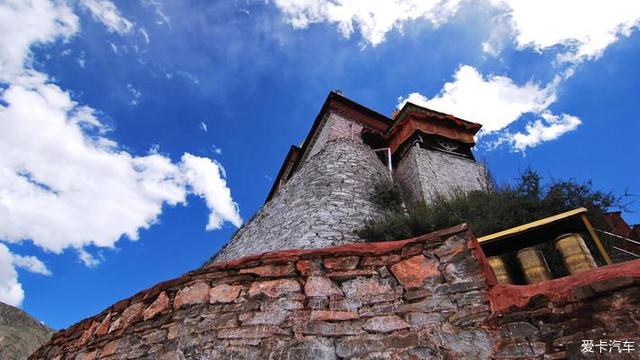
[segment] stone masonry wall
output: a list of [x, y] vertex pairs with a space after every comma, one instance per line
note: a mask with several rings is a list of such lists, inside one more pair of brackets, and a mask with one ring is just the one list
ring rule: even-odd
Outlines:
[[[281, 251], [247, 257], [198, 269], [179, 278], [161, 283], [113, 305], [102, 312], [55, 334], [50, 342], [35, 352], [29, 359], [83, 360], [106, 359], [261, 359], [280, 360], [387, 359], [392, 360], [445, 359], [638, 359], [640, 355], [640, 260], [598, 268], [586, 272], [532, 285], [498, 285], [476, 240], [463, 225], [407, 240], [351, 245], [322, 249]], [[583, 339], [592, 339], [596, 343], [612, 341], [633, 341], [636, 347], [633, 353], [602, 352], [584, 353], [580, 352]]]
[[180, 278], [163, 283], [115, 304], [101, 313], [55, 334], [51, 341], [32, 355], [31, 359], [312, 359], [401, 359], [488, 358], [493, 348], [492, 335], [481, 326], [490, 313], [487, 285], [477, 254], [477, 243], [463, 225], [410, 240], [371, 244], [353, 244], [327, 249], [284, 251], [261, 255], [199, 269]]
[[[388, 170], [369, 147], [363, 144], [360, 135], [361, 127], [332, 112], [318, 136], [321, 142], [314, 142], [311, 149], [315, 154], [304, 159], [298, 170], [270, 201], [265, 204], [233, 237], [225, 247], [211, 261], [217, 262], [254, 254], [283, 249], [305, 249], [332, 246], [362, 241], [354, 232], [362, 227], [366, 219], [375, 215], [376, 209], [370, 199], [373, 192], [373, 184], [378, 180], [389, 176]], [[355, 133], [355, 139], [350, 138]]]
[[421, 182], [417, 166], [418, 160], [416, 155], [418, 151], [413, 149], [415, 147], [419, 147], [419, 144], [415, 143], [412, 147], [412, 149], [406, 152], [397, 165], [394, 171], [394, 179], [399, 183], [400, 183], [410, 199], [424, 199]]
[[409, 148], [396, 169], [394, 176], [408, 191], [414, 199], [422, 199], [428, 203], [439, 194], [443, 196], [450, 196], [456, 191], [486, 190], [488, 186], [486, 170], [482, 165], [472, 160], [436, 151], [428, 150], [416, 145]]

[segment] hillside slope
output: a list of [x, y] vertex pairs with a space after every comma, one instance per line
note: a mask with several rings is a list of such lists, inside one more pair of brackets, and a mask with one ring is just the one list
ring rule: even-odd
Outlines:
[[12, 306], [0, 302], [0, 359], [5, 359], [9, 360], [18, 359], [25, 359], [34, 351], [49, 340], [54, 332], [53, 330], [43, 325], [38, 321], [23, 311]]

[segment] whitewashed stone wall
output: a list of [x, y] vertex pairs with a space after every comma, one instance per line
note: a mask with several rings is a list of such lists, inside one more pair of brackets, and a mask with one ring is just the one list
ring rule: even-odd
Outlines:
[[336, 114], [331, 114], [326, 120], [317, 137], [311, 145], [310, 155], [304, 158], [298, 170], [273, 198], [260, 209], [255, 215], [211, 261], [218, 262], [244, 256], [282, 249], [306, 249], [326, 247], [361, 241], [355, 232], [361, 228], [367, 218], [375, 214], [376, 209], [370, 198], [376, 181], [390, 176], [388, 170], [369, 147], [363, 144], [360, 136], [361, 126], [354, 123]]
[[394, 172], [395, 179], [399, 181], [408, 192], [411, 199], [422, 199], [428, 203], [440, 195], [447, 197], [458, 191], [486, 190], [488, 187], [486, 170], [483, 165], [469, 159], [436, 151], [425, 149], [416, 144], [408, 150]]

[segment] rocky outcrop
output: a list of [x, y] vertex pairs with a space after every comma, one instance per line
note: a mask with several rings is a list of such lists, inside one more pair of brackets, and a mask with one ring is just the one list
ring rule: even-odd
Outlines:
[[30, 354], [49, 340], [54, 331], [33, 318], [23, 311], [12, 306], [0, 302], [0, 359], [6, 360], [21, 359], [26, 359]]

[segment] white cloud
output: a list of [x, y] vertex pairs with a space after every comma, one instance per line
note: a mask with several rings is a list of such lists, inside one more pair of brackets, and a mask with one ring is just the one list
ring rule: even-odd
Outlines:
[[473, 67], [466, 65], [459, 67], [454, 76], [453, 81], [445, 83], [440, 93], [430, 99], [419, 93], [411, 93], [405, 98], [399, 98], [399, 107], [408, 101], [435, 110], [451, 114], [470, 121], [477, 122], [483, 125], [481, 135], [502, 131], [519, 119], [525, 114], [530, 113], [543, 118], [533, 123], [525, 134], [519, 133], [514, 135], [504, 134], [506, 141], [513, 144], [514, 149], [522, 151], [528, 147], [533, 147], [544, 141], [553, 140], [563, 133], [574, 130], [581, 122], [575, 117], [563, 114], [559, 117], [551, 114], [547, 109], [550, 105], [556, 101], [556, 90], [558, 79], [553, 81], [545, 87], [531, 82], [521, 85], [514, 83], [512, 79], [504, 76], [491, 75], [485, 78]]
[[13, 80], [24, 73], [23, 65], [31, 63], [30, 46], [48, 43], [58, 38], [67, 39], [79, 30], [78, 19], [70, 7], [63, 2], [41, 1], [7, 0], [0, 3], [0, 44], [0, 82], [8, 82]]
[[146, 43], [148, 44], [150, 41], [149, 36], [147, 32], [144, 28], [140, 28], [139, 30], [141, 34], [142, 34], [144, 38]]
[[559, 45], [566, 46], [569, 51], [558, 59], [575, 62], [580, 60], [598, 58], [608, 46], [618, 40], [620, 36], [627, 36], [640, 24], [640, 2], [624, 0], [592, 0], [588, 1], [572, 0], [559, 1], [551, 0], [528, 1], [524, 0], [492, 0], [493, 5], [502, 8], [508, 15], [505, 19], [510, 23], [516, 43], [519, 48], [531, 47], [540, 51]]
[[207, 158], [199, 157], [186, 153], [182, 156], [181, 163], [181, 170], [185, 174], [187, 182], [190, 186], [191, 191], [195, 194], [204, 198], [210, 210], [209, 220], [206, 228], [209, 230], [217, 229], [221, 227], [224, 221], [228, 221], [238, 227], [242, 224], [237, 205], [231, 199], [230, 191], [226, 184], [224, 168], [217, 162]]
[[0, 207], [7, 216], [0, 218], [0, 238], [10, 241], [30, 239], [37, 245], [49, 251], [59, 252], [68, 247], [81, 248], [90, 244], [110, 248], [123, 235], [137, 240], [139, 229], [151, 226], [160, 214], [164, 203], [174, 205], [185, 202], [187, 194], [191, 193], [203, 197], [211, 210], [209, 230], [220, 226], [224, 220], [239, 226], [241, 221], [223, 176], [220, 165], [185, 153], [180, 164], [173, 164], [170, 159], [161, 155], [134, 156], [120, 149], [117, 144], [101, 135], [88, 136], [87, 133], [107, 131], [91, 113], [72, 101], [68, 93], [53, 84], [40, 84], [33, 87], [13, 85], [3, 92], [1, 98], [7, 105], [0, 108]]
[[[560, 45], [567, 48], [567, 52], [559, 56], [559, 60], [573, 62], [599, 57], [607, 47], [623, 36], [628, 36], [640, 23], [640, 3], [636, 1], [622, 0], [597, 0], [591, 1], [569, 0], [562, 1], [548, 0], [533, 1], [521, 0], [490, 0], [490, 4], [496, 9], [496, 14], [492, 21], [493, 32], [488, 40], [483, 43], [484, 52], [497, 56], [506, 41], [513, 38], [520, 49], [528, 47], [541, 51]], [[386, 34], [394, 29], [401, 30], [406, 23], [416, 20], [425, 20], [437, 26], [450, 20], [461, 7], [470, 4], [459, 0], [383, 0], [375, 2], [364, 0], [276, 0], [275, 4], [282, 12], [289, 23], [295, 28], [305, 28], [314, 23], [326, 22], [336, 24], [343, 36], [348, 37], [357, 29], [366, 41], [374, 46], [383, 42]]]
[[79, 248], [81, 249], [77, 249], [78, 258], [81, 263], [90, 268], [93, 268], [97, 266], [101, 263], [101, 260], [95, 257], [87, 251], [85, 249]]
[[142, 93], [133, 86], [132, 84], [128, 83], [127, 85], [127, 89], [129, 92], [131, 96], [130, 104], [135, 106], [138, 105], [140, 100], [142, 96]]
[[516, 150], [524, 151], [529, 147], [534, 147], [545, 141], [555, 140], [565, 133], [575, 130], [582, 122], [579, 118], [567, 114], [555, 115], [549, 112], [545, 112], [541, 114], [541, 119], [535, 121], [527, 124], [524, 132], [519, 132], [507, 137], [505, 141], [509, 141]]
[[24, 292], [21, 285], [18, 281], [18, 275], [13, 263], [13, 256], [5, 245], [0, 243], [0, 301], [13, 306], [20, 306], [24, 298]]
[[453, 81], [445, 83], [439, 94], [429, 99], [418, 93], [412, 93], [405, 99], [401, 99], [401, 104], [407, 101], [439, 111], [452, 114], [464, 119], [482, 124], [484, 133], [494, 132], [505, 128], [526, 113], [540, 113], [556, 100], [554, 86], [544, 88], [534, 83], [529, 82], [521, 86], [514, 83], [512, 79], [503, 76], [491, 75], [485, 78], [473, 67], [464, 65], [459, 67], [454, 76]]
[[[185, 153], [177, 164], [157, 151], [143, 156], [129, 153], [108, 137], [109, 129], [99, 119], [95, 110], [74, 101], [69, 92], [52, 83], [48, 76], [32, 68], [31, 47], [70, 37], [78, 31], [77, 17], [63, 2], [35, 1], [7, 1], [0, 3], [0, 38], [11, 40], [0, 42], [0, 111], [0, 241], [12, 243], [28, 241], [47, 251], [58, 253], [68, 248], [76, 249], [80, 261], [89, 266], [95, 266], [100, 261], [85, 250], [85, 246], [112, 247], [123, 237], [136, 240], [140, 231], [156, 223], [165, 205], [186, 204], [187, 196], [194, 195], [203, 198], [210, 210], [207, 230], [219, 228], [226, 221], [240, 227], [242, 222], [237, 207], [226, 184], [224, 169], [219, 163]], [[33, 256], [13, 256], [4, 244], [0, 244], [0, 300], [13, 304], [20, 304], [25, 296], [16, 273], [16, 266], [42, 274], [49, 274], [47, 267]], [[125, 23], [117, 21], [107, 14], [104, 18], [122, 29]], [[110, 11], [104, 1], [84, 1], [85, 4], [97, 4]]]
[[49, 276], [51, 275], [51, 272], [46, 266], [43, 262], [34, 256], [23, 256], [13, 254], [13, 263], [15, 267], [24, 269], [34, 273]]
[[0, 243], [0, 301], [13, 306], [20, 306], [24, 298], [24, 291], [18, 280], [18, 274], [15, 268], [21, 268], [28, 271], [45, 275], [51, 275], [51, 273], [43, 262], [33, 256], [23, 256], [12, 254], [5, 244]]
[[108, 0], [81, 0], [80, 2], [92, 15], [96, 19], [104, 24], [110, 32], [115, 32], [121, 34], [126, 34], [131, 32], [133, 28], [133, 23], [121, 15], [114, 3]]
[[383, 42], [387, 33], [395, 29], [402, 30], [403, 25], [408, 22], [420, 19], [429, 21], [433, 26], [437, 26], [445, 22], [456, 13], [460, 5], [461, 0], [381, 0], [375, 1], [357, 0], [275, 0], [275, 4], [283, 13], [288, 22], [295, 28], [306, 28], [313, 23], [327, 22], [336, 24], [344, 37], [349, 37], [357, 28], [368, 43], [375, 46]]
[[142, 2], [143, 6], [150, 7], [154, 9], [154, 11], [156, 19], [156, 24], [160, 25], [167, 24], [165, 25], [170, 25], [170, 18], [164, 13], [162, 4], [158, 1], [156, 0], [143, 0]]

